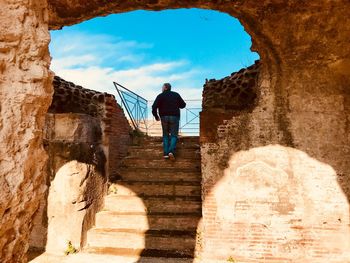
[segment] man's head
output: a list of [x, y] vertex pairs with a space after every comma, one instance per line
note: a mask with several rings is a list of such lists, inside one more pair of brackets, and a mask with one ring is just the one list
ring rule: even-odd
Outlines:
[[171, 84], [169, 83], [164, 83], [162, 89], [163, 93], [165, 91], [170, 91], [171, 89]]

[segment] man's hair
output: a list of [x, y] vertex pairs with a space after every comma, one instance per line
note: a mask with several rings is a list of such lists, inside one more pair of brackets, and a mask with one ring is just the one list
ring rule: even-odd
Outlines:
[[165, 83], [162, 85], [166, 88], [165, 89], [170, 91], [171, 89], [171, 84], [169, 83]]

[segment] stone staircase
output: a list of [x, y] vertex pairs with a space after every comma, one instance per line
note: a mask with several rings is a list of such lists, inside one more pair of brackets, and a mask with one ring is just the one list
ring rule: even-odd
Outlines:
[[152, 258], [151, 262], [174, 262], [178, 259], [182, 262], [193, 262], [195, 255], [197, 228], [201, 215], [201, 189], [200, 150], [198, 137], [184, 137], [179, 139], [176, 157], [176, 161], [162, 159], [162, 143], [160, 137], [148, 137], [138, 144], [130, 147], [128, 156], [124, 159], [120, 173], [110, 187], [110, 192], [105, 198], [104, 209], [96, 215], [96, 226], [87, 233], [87, 245], [83, 252], [88, 253], [132, 257], [138, 258], [136, 262], [144, 262]]

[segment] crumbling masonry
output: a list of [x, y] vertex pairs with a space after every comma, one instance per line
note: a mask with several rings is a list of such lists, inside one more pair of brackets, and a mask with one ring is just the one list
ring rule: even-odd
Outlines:
[[186, 1], [133, 1], [37, 0], [9, 1], [1, 2], [0, 21], [2, 28], [0, 39], [0, 98], [1, 102], [0, 137], [1, 174], [0, 179], [0, 257], [2, 262], [24, 262], [34, 215], [46, 190], [45, 169], [48, 156], [43, 147], [43, 133], [45, 118], [53, 97], [52, 74], [49, 69], [50, 59], [48, 48], [50, 30], [77, 23], [94, 17], [140, 9], [155, 10], [196, 7], [222, 11], [238, 18], [252, 38], [253, 44], [252, 49], [258, 52], [261, 58], [256, 93], [248, 107], [235, 108], [225, 101], [221, 108], [218, 102], [211, 104], [216, 108], [205, 108], [201, 115], [201, 132], [203, 223], [203, 260], [218, 262], [233, 258], [240, 262], [345, 262], [349, 261], [349, 207], [350, 191], [349, 187], [350, 153], [350, 54], [349, 37], [350, 33], [349, 0], [332, 1], [324, 0], [294, 1], [265, 0], [217, 1], [192, 0]]

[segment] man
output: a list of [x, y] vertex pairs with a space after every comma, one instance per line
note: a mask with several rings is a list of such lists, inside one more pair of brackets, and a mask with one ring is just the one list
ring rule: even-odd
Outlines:
[[[175, 92], [171, 91], [171, 86], [169, 83], [165, 83], [162, 88], [162, 93], [158, 95], [152, 106], [152, 113], [157, 121], [161, 120], [162, 127], [163, 133], [163, 139], [164, 159], [170, 159], [175, 160], [175, 155], [176, 145], [178, 137], [180, 114], [180, 109], [185, 108], [186, 104], [179, 94]], [[159, 110], [159, 115], [157, 114]]]

